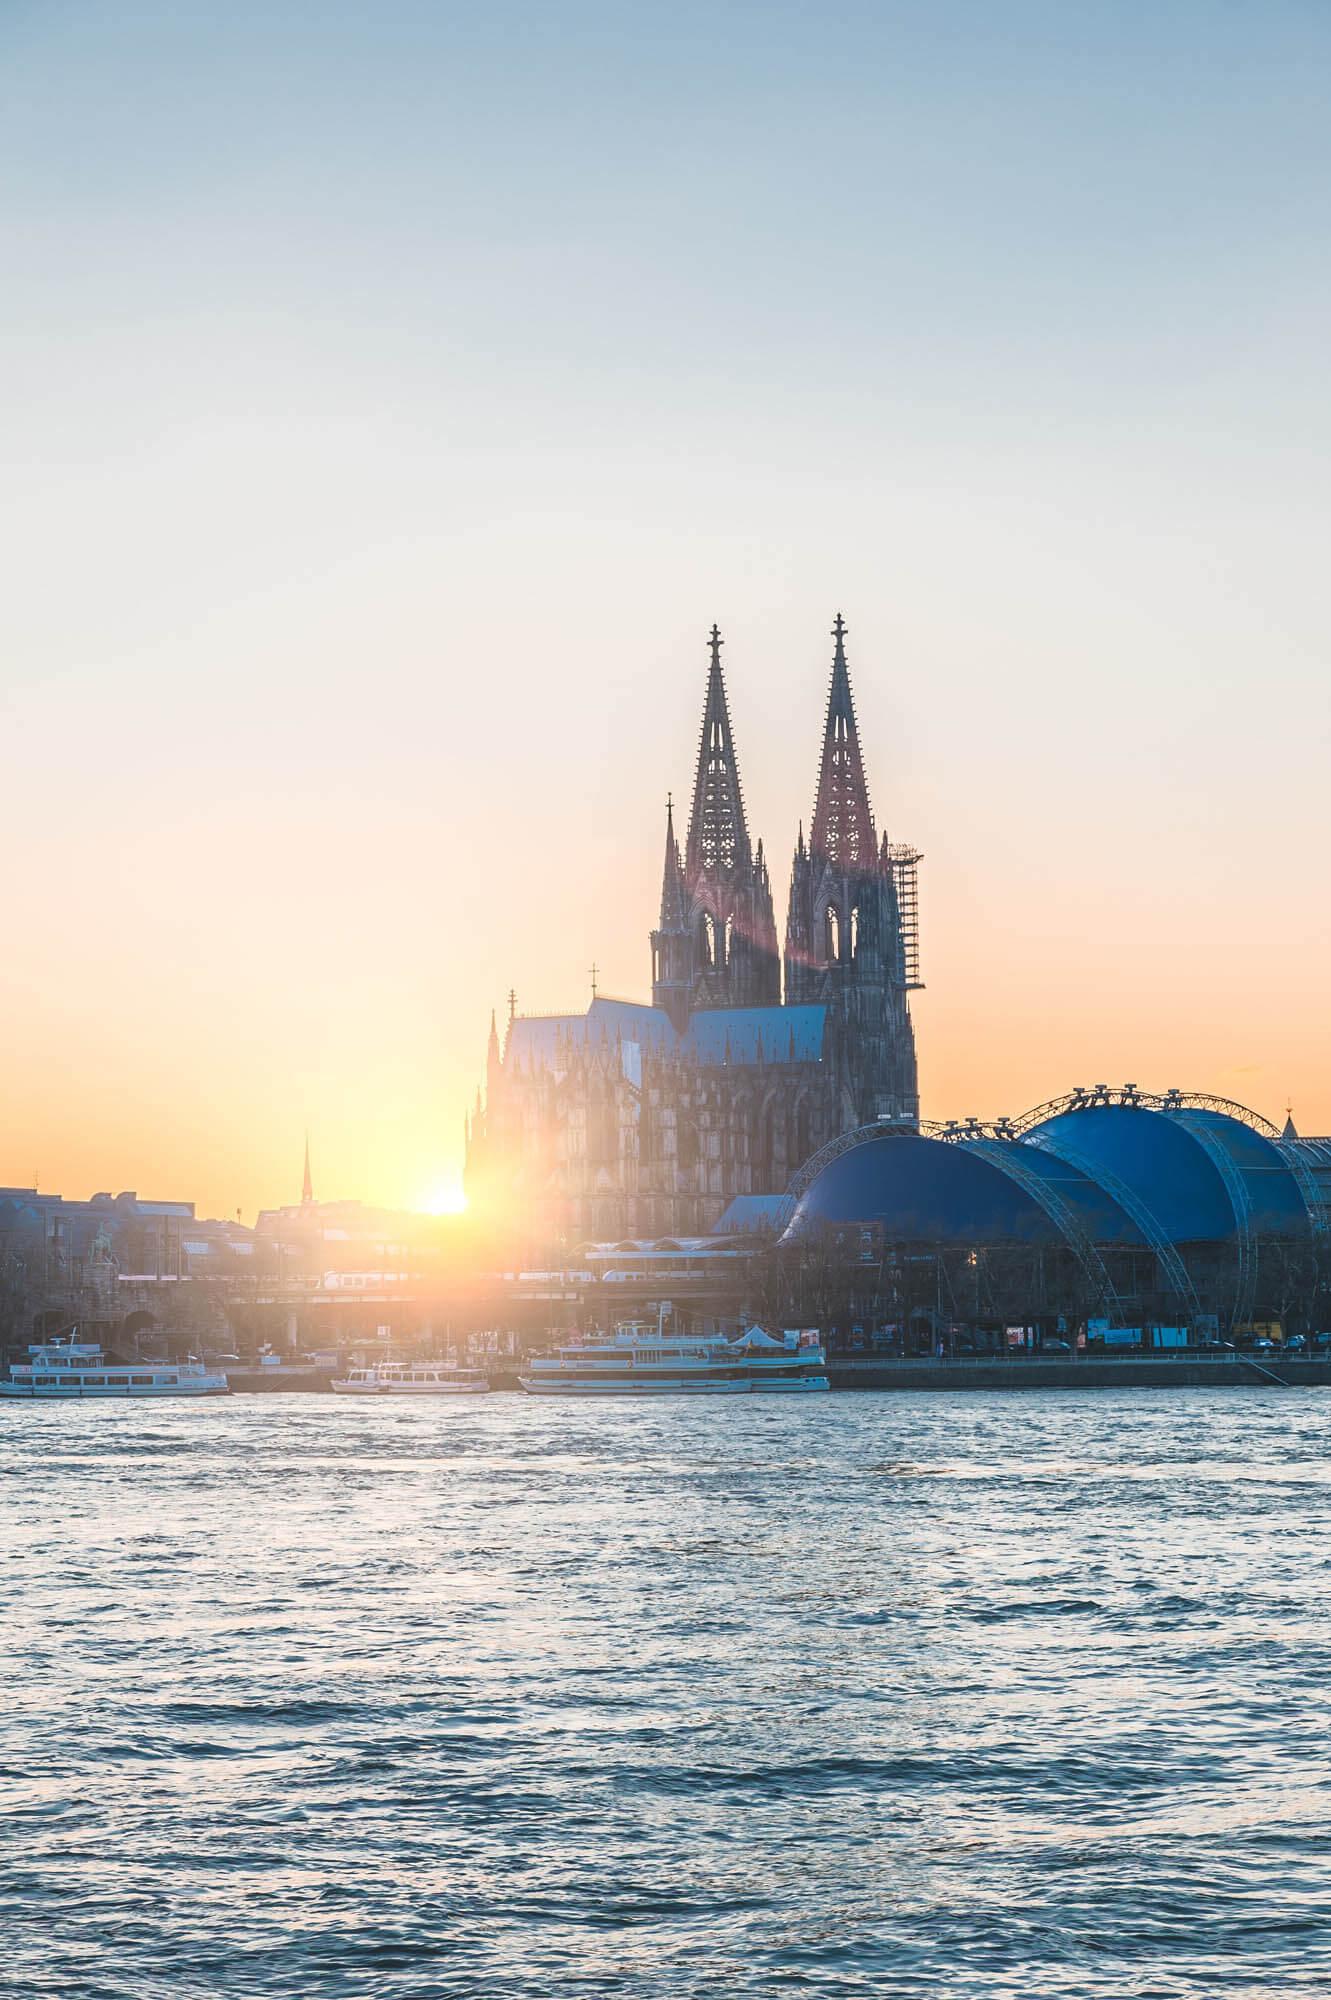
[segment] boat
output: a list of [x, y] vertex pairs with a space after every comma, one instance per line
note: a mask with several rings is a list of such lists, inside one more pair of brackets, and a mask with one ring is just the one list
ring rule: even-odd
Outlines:
[[526, 1372], [518, 1374], [521, 1388], [529, 1394], [592, 1395], [728, 1394], [763, 1392], [804, 1393], [829, 1390], [825, 1352], [815, 1331], [788, 1331], [778, 1339], [755, 1325], [735, 1339], [664, 1332], [664, 1312], [655, 1323], [630, 1322], [617, 1326], [612, 1335], [594, 1334], [567, 1341], [531, 1358]]
[[178, 1362], [142, 1359], [126, 1363], [108, 1361], [97, 1343], [68, 1338], [29, 1345], [29, 1361], [12, 1363], [8, 1376], [0, 1379], [0, 1397], [30, 1399], [128, 1398], [227, 1394], [229, 1385], [225, 1374], [209, 1369], [195, 1358]]
[[331, 1386], [335, 1393], [369, 1395], [451, 1395], [483, 1393], [490, 1389], [489, 1379], [479, 1371], [462, 1368], [446, 1361], [428, 1360], [415, 1362], [378, 1362], [349, 1368], [345, 1377], [333, 1380]]

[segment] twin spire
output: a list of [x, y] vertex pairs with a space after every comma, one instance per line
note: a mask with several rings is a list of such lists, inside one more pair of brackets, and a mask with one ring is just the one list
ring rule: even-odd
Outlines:
[[691, 892], [703, 875], [734, 871], [751, 865], [752, 856], [720, 656], [722, 639], [715, 623], [710, 633], [710, 662], [698, 761], [685, 854], [685, 880]]
[[[846, 626], [839, 612], [832, 631], [835, 643], [817, 791], [808, 845], [809, 855], [847, 869], [873, 869], [879, 860], [878, 843], [859, 739], [845, 648]], [[753, 860], [720, 656], [721, 636], [715, 623], [710, 634], [710, 661], [691, 816], [682, 867], [684, 895], [695, 894], [701, 877], [752, 866]], [[673, 912], [676, 907], [675, 884], [681, 865], [669, 806], [662, 925], [667, 928], [667, 890]], [[802, 822], [798, 852], [805, 852]]]
[[846, 627], [839, 612], [833, 628], [835, 647], [816, 800], [810, 838], [810, 854], [847, 869], [872, 868], [877, 858], [877, 841], [859, 741], [844, 644]]
[[[762, 848], [750, 840], [722, 666], [720, 630], [713, 624], [709, 639], [709, 669], [690, 820], [682, 855], [676, 835], [672, 803], [668, 803], [659, 928], [652, 937], [654, 1000], [672, 1010], [780, 1004], [781, 966], [769, 879]], [[846, 626], [838, 612], [832, 634], [835, 643], [814, 812], [807, 843], [802, 824], [794, 864], [808, 873], [808, 895], [800, 894], [787, 938], [787, 957], [808, 968], [842, 958], [840, 935], [845, 930], [848, 963], [865, 928], [876, 930], [852, 883], [881, 878], [891, 864], [879, 850], [855, 717], [845, 648]], [[829, 870], [840, 881], [833, 945], [823, 939], [828, 913], [802, 910], [815, 888], [823, 895]]]
[[761, 843], [755, 852], [749, 833], [721, 661], [721, 631], [713, 624], [709, 639], [709, 668], [690, 819], [682, 857], [675, 834], [672, 804], [668, 804], [660, 924], [652, 934], [654, 1003], [667, 1009], [680, 1031], [691, 1013], [699, 1009], [775, 1005], [780, 1002], [780, 958], [768, 874]]

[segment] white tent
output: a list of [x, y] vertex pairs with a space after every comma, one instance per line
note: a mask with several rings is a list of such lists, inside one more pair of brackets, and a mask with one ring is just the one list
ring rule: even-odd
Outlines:
[[754, 1326], [741, 1336], [739, 1344], [746, 1347], [765, 1350], [781, 1350], [788, 1344], [784, 1341], [773, 1337], [759, 1326]]

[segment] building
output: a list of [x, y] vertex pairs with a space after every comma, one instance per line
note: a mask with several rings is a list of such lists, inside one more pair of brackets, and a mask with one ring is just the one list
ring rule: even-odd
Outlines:
[[534, 1017], [511, 1011], [502, 1045], [492, 1016], [485, 1084], [466, 1134], [466, 1184], [473, 1206], [510, 1217], [534, 1252], [583, 1241], [704, 1235], [735, 1199], [782, 1190], [798, 1167], [836, 1135], [879, 1120], [910, 1130], [918, 1120], [918, 1082], [908, 993], [917, 983], [916, 850], [891, 845], [875, 823], [855, 716], [842, 620], [838, 614], [812, 821], [795, 845], [783, 952], [780, 947], [764, 843], [750, 834], [721, 660], [721, 635], [714, 625], [689, 821], [682, 849], [667, 804], [660, 908], [650, 939], [651, 1004], [594, 996], [586, 1012]]
[[106, 1333], [122, 1325], [128, 1316], [174, 1291], [177, 1301], [169, 1311], [176, 1317], [193, 1280], [216, 1277], [233, 1282], [250, 1274], [254, 1234], [237, 1222], [199, 1219], [192, 1201], [143, 1199], [133, 1191], [97, 1193], [87, 1201], [70, 1200], [32, 1188], [0, 1187], [0, 1344], [19, 1347], [40, 1332], [74, 1323]]
[[253, 1233], [236, 1222], [199, 1219], [192, 1201], [144, 1199], [132, 1191], [98, 1193], [83, 1202], [29, 1188], [0, 1187], [0, 1251], [37, 1262], [53, 1288], [77, 1288], [98, 1279], [124, 1281], [137, 1277], [180, 1278], [202, 1275], [236, 1257], [247, 1256]]
[[897, 1340], [915, 1331], [1029, 1329], [1134, 1342], [1165, 1330], [1180, 1341], [1240, 1335], [1260, 1325], [1305, 1334], [1331, 1325], [1331, 1142], [1300, 1137], [1231, 1101], [1173, 1090], [1158, 1094], [1102, 1086], [1069, 1094], [1014, 1120], [928, 1126], [909, 1134], [876, 1124], [842, 1136], [806, 1165], [769, 1221], [791, 1300], [817, 1306], [829, 1327], [889, 1328]]
[[357, 1200], [316, 1201], [309, 1195], [299, 1203], [259, 1212], [254, 1232], [257, 1258], [265, 1273], [276, 1279], [336, 1289], [380, 1279], [397, 1284], [419, 1274], [425, 1263], [437, 1261], [438, 1218], [368, 1206]]

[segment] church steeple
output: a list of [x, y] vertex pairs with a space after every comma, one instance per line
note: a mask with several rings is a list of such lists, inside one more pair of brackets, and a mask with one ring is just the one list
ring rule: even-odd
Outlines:
[[304, 1165], [302, 1193], [302, 1206], [307, 1208], [313, 1205], [314, 1199], [312, 1183], [309, 1137], [307, 1132], [305, 1136]]
[[768, 873], [760, 848], [756, 858], [749, 834], [721, 660], [722, 635], [714, 623], [709, 638], [709, 669], [691, 813], [681, 873], [691, 936], [692, 1009], [780, 1004], [780, 964]]
[[691, 894], [704, 874], [747, 866], [752, 858], [720, 654], [723, 642], [716, 623], [710, 633], [710, 662], [692, 805], [685, 852], [685, 878]]
[[839, 612], [833, 628], [835, 647], [815, 807], [810, 840], [810, 855], [848, 869], [873, 868], [877, 857], [877, 841], [859, 741], [844, 644], [846, 627]]
[[845, 647], [846, 626], [839, 612], [833, 628], [834, 650], [813, 819], [806, 848], [802, 827], [793, 860], [785, 956], [786, 1004], [821, 1004], [833, 1010], [842, 1048], [855, 1054], [845, 1085], [863, 1123], [883, 1116], [911, 1120], [919, 1115], [913, 1031], [909, 1017], [902, 921], [892, 849], [877, 837], [858, 734]]

